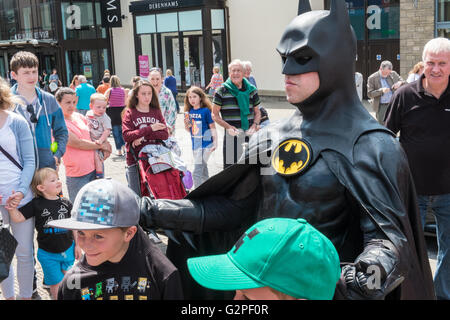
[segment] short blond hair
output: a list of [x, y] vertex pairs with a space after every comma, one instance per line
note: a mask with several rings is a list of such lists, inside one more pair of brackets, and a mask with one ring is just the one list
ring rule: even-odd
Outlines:
[[37, 170], [34, 175], [31, 184], [31, 188], [35, 196], [44, 196], [42, 192], [38, 190], [38, 186], [43, 184], [44, 181], [52, 174], [58, 175], [57, 171], [52, 168], [46, 167]]
[[95, 101], [96, 100], [101, 100], [107, 102], [107, 98], [102, 94], [100, 93], [95, 93], [90, 96], [90, 102], [92, 105]]

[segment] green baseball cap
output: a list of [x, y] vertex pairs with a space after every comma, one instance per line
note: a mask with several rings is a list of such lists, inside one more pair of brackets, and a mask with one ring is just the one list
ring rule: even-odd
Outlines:
[[191, 258], [187, 261], [188, 268], [193, 278], [201, 285], [207, 288], [218, 290], [233, 290], [258, 288], [267, 286], [296, 298], [315, 300], [329, 300], [333, 298], [336, 285], [341, 273], [339, 256], [332, 242], [303, 219], [273, 218], [260, 221], [248, 229], [240, 238], [229, 252], [225, 254]]

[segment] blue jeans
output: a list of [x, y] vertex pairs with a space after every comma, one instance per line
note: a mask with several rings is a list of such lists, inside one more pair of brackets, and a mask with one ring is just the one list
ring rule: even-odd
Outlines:
[[123, 145], [125, 145], [125, 142], [122, 135], [122, 126], [120, 125], [113, 125], [112, 127], [112, 131], [115, 143], [116, 149], [116, 150], [120, 150]]
[[418, 203], [423, 226], [425, 223], [425, 219], [428, 207], [430, 206], [434, 214], [436, 221], [438, 246], [437, 265], [434, 280], [435, 291], [438, 299], [443, 299], [450, 300], [450, 218], [450, 194], [442, 194], [444, 195], [426, 196], [418, 195]]
[[78, 177], [66, 177], [66, 185], [68, 190], [69, 196], [69, 200], [73, 203], [74, 203], [76, 196], [81, 188], [88, 183], [96, 179], [96, 172], [95, 170], [90, 173], [86, 175]]

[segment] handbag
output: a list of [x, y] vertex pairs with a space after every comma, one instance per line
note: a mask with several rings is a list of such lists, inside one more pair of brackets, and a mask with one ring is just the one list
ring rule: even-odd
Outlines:
[[9, 271], [11, 263], [15, 253], [16, 248], [18, 244], [17, 240], [13, 236], [8, 229], [0, 226], [0, 283], [9, 276]]

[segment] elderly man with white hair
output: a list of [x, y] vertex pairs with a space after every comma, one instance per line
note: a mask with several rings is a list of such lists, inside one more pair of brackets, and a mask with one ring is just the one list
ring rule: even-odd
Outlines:
[[91, 108], [89, 107], [90, 101], [90, 96], [95, 93], [96, 93], [96, 90], [91, 84], [87, 83], [87, 79], [83, 74], [78, 77], [80, 84], [76, 87], [75, 92], [76, 90], [76, 95], [78, 98], [77, 106], [76, 107], [78, 112], [84, 115], [86, 115], [87, 111]]
[[260, 124], [261, 115], [259, 109], [260, 99], [258, 95], [257, 88], [250, 83], [244, 76], [244, 66], [240, 60], [235, 59], [228, 66], [229, 77], [215, 93], [213, 101], [213, 111], [212, 116], [214, 121], [225, 129], [225, 133], [223, 147], [223, 153], [224, 169], [237, 162], [243, 152], [243, 144], [248, 141], [249, 137], [257, 131]]
[[395, 94], [389, 107], [385, 125], [395, 133], [400, 132], [400, 142], [407, 154], [418, 197], [418, 202], [422, 220], [422, 225], [425, 226], [425, 218], [427, 209], [431, 208], [436, 218], [438, 246], [437, 266], [434, 279], [436, 295], [438, 299], [450, 299], [450, 89], [449, 85], [450, 67], [450, 40], [445, 38], [436, 38], [429, 41], [425, 46], [423, 52], [424, 72], [418, 81], [402, 86]]

